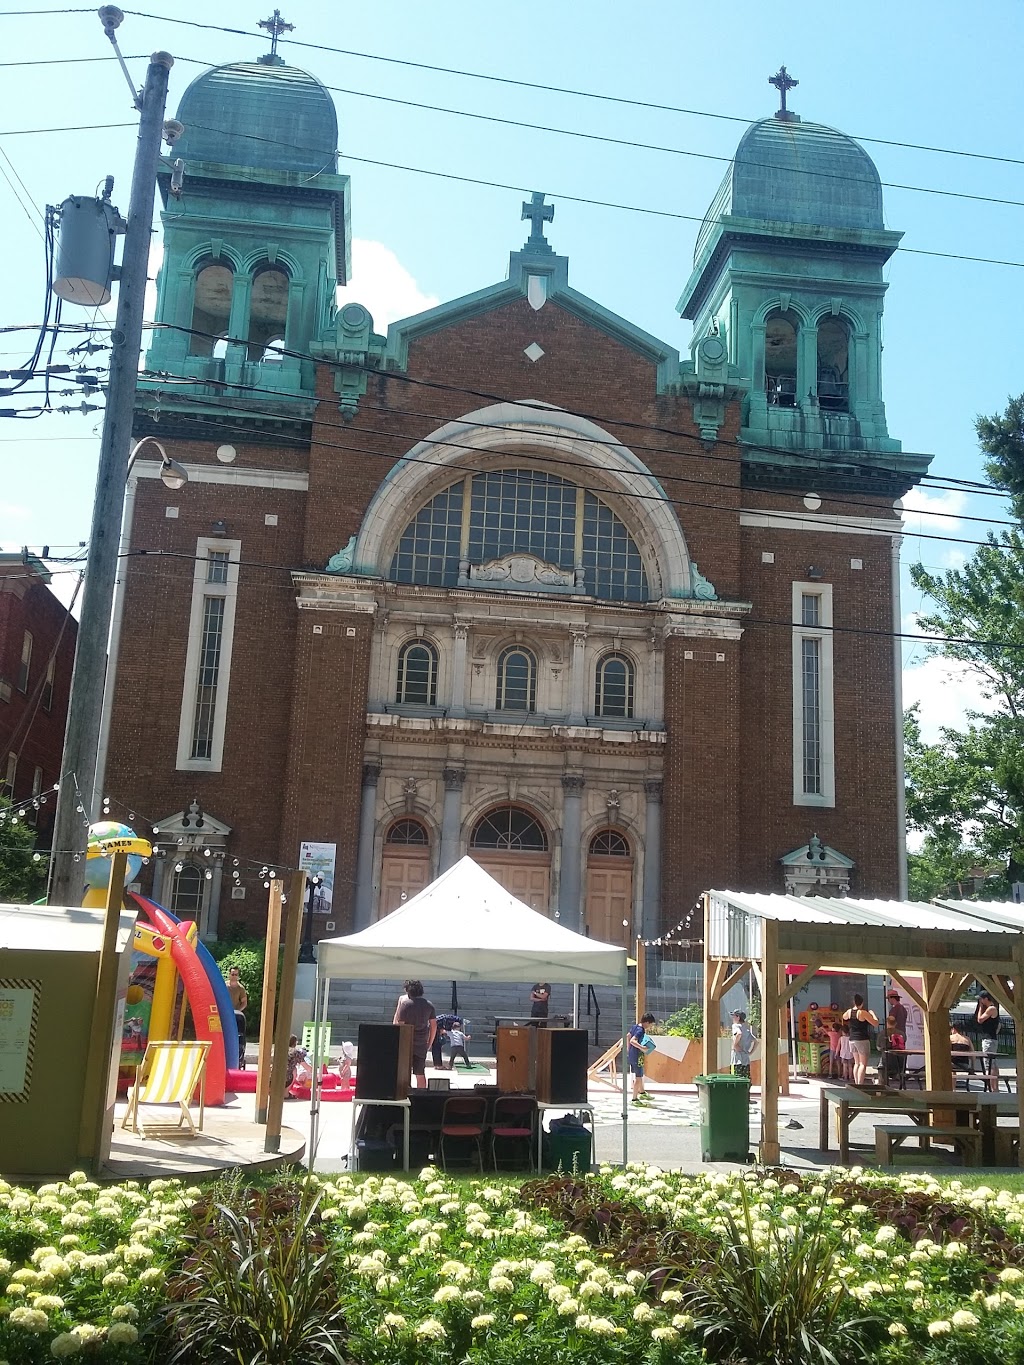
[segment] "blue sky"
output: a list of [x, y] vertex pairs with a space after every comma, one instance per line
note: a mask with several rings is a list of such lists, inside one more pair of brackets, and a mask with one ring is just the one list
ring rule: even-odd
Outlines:
[[[771, 114], [777, 98], [765, 80], [783, 61], [800, 82], [789, 103], [802, 116], [863, 138], [885, 182], [1024, 202], [1024, 166], [880, 144], [874, 138], [1018, 158], [1022, 108], [1019, 68], [1024, 12], [1017, 0], [989, 0], [976, 28], [961, 3], [767, 6], [744, 0], [725, 7], [664, 0], [628, 7], [602, 0], [583, 5], [401, 0], [366, 7], [293, 0], [283, 9], [294, 40], [681, 107], [727, 118], [657, 111], [479, 81], [282, 44], [283, 55], [336, 89], [342, 154], [545, 190], [557, 203], [551, 241], [569, 259], [572, 284], [685, 352], [690, 330], [673, 309], [689, 270], [697, 222], [587, 206], [558, 198], [570, 194], [702, 217], [747, 121]], [[1024, 269], [907, 253], [889, 263], [883, 364], [889, 428], [908, 450], [934, 452], [933, 474], [980, 478], [973, 422], [1024, 388], [1018, 320], [1024, 309]], [[518, 190], [497, 190], [345, 160], [339, 168], [352, 176], [356, 279], [349, 293], [370, 305], [380, 328], [392, 318], [498, 281], [525, 234]], [[87, 537], [96, 457], [95, 417], [45, 415], [34, 423], [0, 423], [0, 539], [4, 545], [75, 546]], [[116, 176], [115, 201], [126, 209], [135, 133], [130, 129], [0, 137], [0, 167], [37, 206], [91, 190], [108, 171]], [[129, 94], [115, 62], [6, 68], [0, 130], [132, 122]], [[1024, 208], [887, 187], [886, 220], [914, 250], [1024, 261]], [[225, 0], [204, 8], [152, 1], [162, 20], [127, 15], [118, 35], [125, 54], [174, 53], [169, 110], [203, 65], [257, 57], [267, 40], [208, 31], [172, 22], [178, 15], [249, 31], [271, 8]], [[0, 17], [4, 62], [102, 56], [109, 50], [94, 11], [50, 16], [31, 3], [27, 17]], [[8, 183], [0, 179], [6, 246], [0, 324], [37, 321], [42, 295], [42, 244]], [[907, 696], [922, 699], [930, 726], [957, 713], [970, 697], [957, 673], [908, 646]], [[933, 493], [917, 500], [907, 528], [976, 539], [984, 526], [926, 515], [942, 511], [993, 518], [1005, 514], [998, 500]], [[371, 99], [387, 96], [704, 154], [670, 154], [497, 125]], [[945, 568], [971, 547], [907, 537], [903, 559]], [[19, 365], [30, 334], [0, 335], [0, 366]], [[904, 599], [907, 627], [921, 599], [908, 586]], [[141, 82], [145, 57], [128, 62]]]

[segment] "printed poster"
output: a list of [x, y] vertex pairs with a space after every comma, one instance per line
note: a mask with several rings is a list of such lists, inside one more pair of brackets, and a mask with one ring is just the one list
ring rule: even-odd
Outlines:
[[314, 913], [329, 917], [332, 907], [337, 845], [333, 843], [305, 841], [300, 846], [299, 869], [307, 872], [311, 876], [319, 876], [323, 879], [314, 897]]
[[31, 1076], [37, 1019], [39, 982], [20, 980], [0, 980], [0, 1100], [22, 1101], [27, 1099]]

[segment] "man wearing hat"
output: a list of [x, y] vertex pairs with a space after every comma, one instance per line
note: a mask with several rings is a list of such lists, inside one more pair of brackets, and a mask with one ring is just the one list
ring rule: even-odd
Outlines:
[[899, 992], [894, 989], [890, 989], [887, 994], [887, 1014], [893, 1018], [895, 1026], [894, 1030], [906, 1038], [907, 1028], [908, 1012], [906, 1007], [902, 1002]]

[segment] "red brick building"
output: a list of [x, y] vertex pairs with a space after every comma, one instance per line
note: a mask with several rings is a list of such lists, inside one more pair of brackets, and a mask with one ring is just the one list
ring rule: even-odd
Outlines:
[[[48, 793], [59, 780], [77, 631], [77, 624], [49, 586], [52, 577], [43, 562], [30, 554], [0, 553], [0, 791], [17, 803]], [[53, 801], [29, 816], [36, 821], [40, 844], [48, 845], [54, 806]]]
[[[783, 111], [749, 129], [701, 230], [680, 311], [695, 324], [689, 358], [571, 287], [568, 262], [544, 238], [553, 210], [538, 194], [522, 209], [530, 234], [502, 281], [376, 333], [364, 307], [335, 308], [335, 284], [348, 276], [349, 179], [336, 173], [337, 125], [329, 95], [313, 78], [270, 59], [203, 74], [180, 101], [190, 212], [168, 211], [155, 334], [135, 434], [154, 435], [190, 475], [186, 487], [168, 494], [156, 458], [135, 463], [125, 525], [131, 550], [118, 601], [104, 792], [157, 825], [156, 897], [200, 916], [205, 934], [261, 919], [261, 867], [295, 865], [304, 840], [336, 846], [335, 881], [316, 933], [365, 926], [468, 851], [526, 901], [604, 939], [658, 933], [684, 919], [705, 887], [766, 890], [848, 885], [864, 896], [898, 896], [904, 866], [898, 644], [898, 500], [927, 467], [888, 436], [880, 393], [881, 270], [900, 237], [884, 229], [876, 168], [854, 141]], [[254, 100], [261, 110], [259, 139], [249, 133]]]

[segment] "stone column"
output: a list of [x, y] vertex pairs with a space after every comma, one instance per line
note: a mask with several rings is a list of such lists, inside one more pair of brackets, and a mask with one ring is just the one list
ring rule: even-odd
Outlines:
[[454, 647], [452, 657], [452, 673], [451, 702], [448, 714], [454, 718], [464, 718], [466, 713], [465, 708], [465, 696], [468, 626], [467, 622], [456, 617], [453, 622], [454, 632]]
[[572, 645], [569, 682], [570, 686], [570, 703], [568, 720], [570, 725], [581, 725], [585, 724], [584, 701], [585, 677], [585, 649], [587, 634], [585, 625], [570, 626], [570, 634]]
[[562, 775], [563, 809], [560, 876], [558, 904], [561, 923], [567, 928], [583, 932], [585, 920], [581, 883], [582, 857], [581, 841], [582, 831], [582, 803], [585, 779], [582, 774], [566, 773]]
[[224, 860], [224, 853], [215, 853], [212, 858], [211, 878], [205, 930], [202, 937], [215, 942], [219, 935], [219, 921]]
[[356, 872], [355, 919], [354, 929], [357, 931], [366, 927], [371, 923], [372, 913], [374, 878], [374, 843], [377, 789], [381, 766], [377, 763], [365, 763], [363, 767], [362, 790]]
[[445, 872], [459, 860], [462, 791], [465, 780], [465, 770], [446, 766], [443, 770], [444, 794], [439, 865], [439, 873]]
[[645, 828], [645, 852], [641, 918], [641, 932], [645, 939], [656, 939], [660, 933], [661, 844], [662, 779], [645, 779], [644, 788], [646, 803]]

